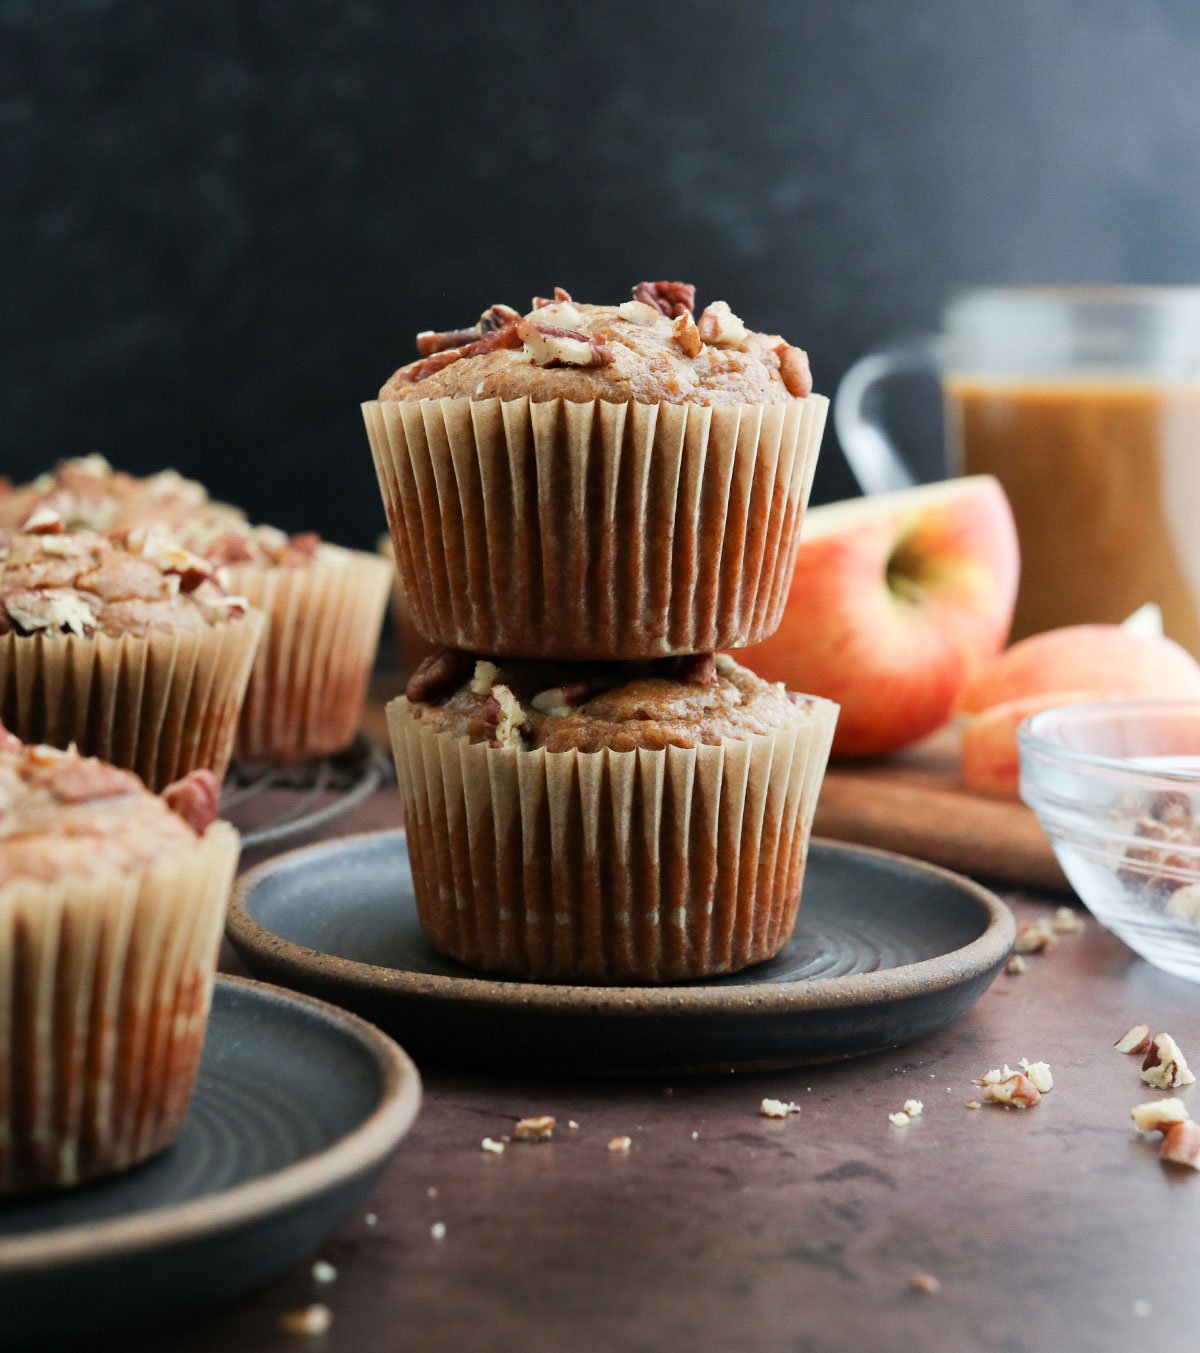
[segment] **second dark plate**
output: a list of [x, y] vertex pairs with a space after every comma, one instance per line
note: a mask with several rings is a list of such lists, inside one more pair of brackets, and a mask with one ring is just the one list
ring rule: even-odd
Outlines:
[[876, 850], [814, 841], [797, 931], [784, 951], [770, 962], [720, 979], [675, 986], [606, 988], [535, 984], [482, 977], [435, 952], [417, 922], [404, 832], [394, 831], [352, 837], [283, 854], [245, 875], [231, 905], [228, 936], [252, 973], [344, 1005], [400, 1037], [415, 1056], [481, 1067], [612, 1073], [692, 1072], [789, 1066], [839, 1059], [899, 1045], [931, 1032], [967, 1010], [988, 986], [1011, 948], [1015, 926], [1009, 909], [987, 889], [949, 871]]

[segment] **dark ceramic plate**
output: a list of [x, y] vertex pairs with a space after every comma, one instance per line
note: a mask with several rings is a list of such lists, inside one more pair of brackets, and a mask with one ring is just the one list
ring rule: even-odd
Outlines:
[[931, 1032], [965, 1011], [983, 993], [1009, 952], [1015, 930], [1011, 913], [990, 891], [956, 874], [885, 852], [825, 842], [813, 842], [798, 927], [792, 940], [775, 960], [724, 978], [676, 986], [614, 988], [543, 985], [482, 977], [436, 953], [417, 922], [404, 833], [395, 831], [352, 837], [291, 852], [249, 872], [233, 898], [227, 934], [252, 972], [352, 1008], [402, 1038], [417, 1056], [495, 1069], [520, 1068], [578, 1072], [681, 1072], [796, 1065], [843, 1058], [901, 1044]]
[[415, 1117], [420, 1099], [420, 1078], [406, 1054], [376, 1029], [325, 1004], [245, 980], [224, 978], [216, 986], [200, 1074], [188, 1117], [174, 1146], [137, 1170], [75, 1190], [0, 1203], [0, 1349], [51, 1343], [96, 1347], [115, 1331], [218, 1301], [257, 1284], [309, 1255], [359, 1208]]

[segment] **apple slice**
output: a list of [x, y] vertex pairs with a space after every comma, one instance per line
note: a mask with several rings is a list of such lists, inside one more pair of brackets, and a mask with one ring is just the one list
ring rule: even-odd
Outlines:
[[990, 476], [977, 476], [814, 508], [807, 514], [783, 622], [775, 635], [737, 656], [766, 678], [839, 702], [841, 710], [833, 747], [835, 755], [860, 757], [884, 754], [917, 740], [940, 726], [951, 712], [965, 683], [1003, 644], [1010, 628], [1019, 570], [1017, 537], [1009, 504], [997, 480]]

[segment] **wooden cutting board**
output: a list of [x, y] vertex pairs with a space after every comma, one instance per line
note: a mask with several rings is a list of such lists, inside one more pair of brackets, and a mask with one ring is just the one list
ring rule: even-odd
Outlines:
[[[1032, 811], [1020, 803], [990, 799], [968, 793], [959, 784], [958, 730], [949, 727], [885, 762], [832, 764], [826, 775], [815, 816], [815, 835], [892, 850], [985, 880], [1045, 890], [1071, 891]], [[363, 724], [385, 746], [389, 746], [383, 703], [401, 688], [398, 677], [380, 677], [374, 685]]]
[[997, 800], [968, 793], [959, 782], [959, 732], [949, 727], [895, 757], [875, 763], [834, 763], [827, 772], [816, 812], [814, 834], [894, 850], [986, 880], [1058, 891], [1071, 891], [1033, 812], [1021, 803]]

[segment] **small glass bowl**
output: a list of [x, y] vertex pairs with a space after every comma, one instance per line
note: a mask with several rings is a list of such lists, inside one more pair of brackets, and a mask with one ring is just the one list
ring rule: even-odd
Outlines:
[[1041, 712], [1024, 721], [1018, 732], [1021, 797], [1033, 808], [1073, 888], [1098, 920], [1153, 965], [1193, 981], [1200, 981], [1200, 701], [1135, 701], [1069, 705]]

